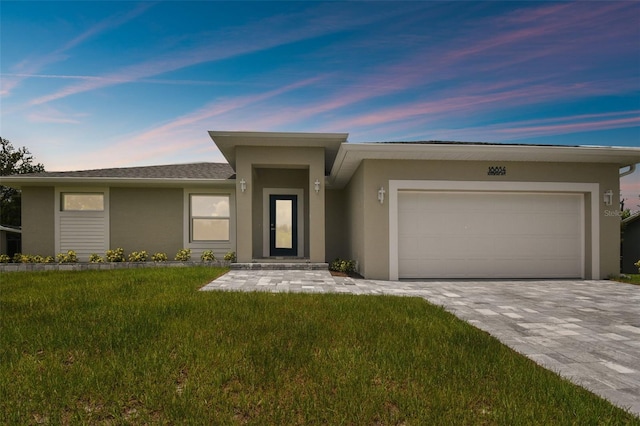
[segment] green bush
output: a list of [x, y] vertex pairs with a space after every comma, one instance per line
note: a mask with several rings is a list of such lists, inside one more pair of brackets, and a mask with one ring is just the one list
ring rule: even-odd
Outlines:
[[21, 254], [16, 258], [14, 255], [14, 262], [19, 263], [36, 263], [35, 261], [35, 257], [29, 254]]
[[143, 250], [144, 251], [136, 252], [132, 252], [128, 257], [129, 262], [144, 262], [146, 261], [148, 256], [147, 252]]
[[640, 260], [637, 260], [639, 261], [634, 264], [636, 267], [638, 267], [639, 272], [640, 274]]
[[90, 255], [89, 260], [90, 263], [102, 263], [104, 262], [104, 258], [103, 257], [95, 253]]
[[191, 258], [191, 249], [182, 249], [177, 252], [175, 259], [177, 261], [189, 261]]
[[107, 261], [112, 262], [123, 262], [125, 261], [124, 250], [123, 248], [115, 248], [117, 249], [112, 249], [107, 251], [106, 253], [106, 257]]
[[203, 252], [201, 256], [201, 260], [204, 262], [211, 262], [216, 260], [215, 256], [212, 250], [207, 250]]
[[152, 255], [152, 260], [155, 262], [166, 262], [168, 259], [168, 257], [166, 253], [159, 252]]
[[9, 263], [11, 261], [11, 257], [5, 254], [0, 254], [0, 263]]
[[55, 261], [54, 257], [52, 256], [47, 256], [43, 258], [43, 262], [41, 263], [54, 263]]
[[232, 263], [236, 262], [236, 253], [233, 251], [228, 251], [224, 256], [224, 260]]
[[329, 264], [329, 269], [332, 271], [341, 272], [347, 274], [351, 274], [356, 272], [356, 262], [353, 260], [345, 260], [337, 258]]
[[75, 251], [71, 250], [70, 250], [66, 253], [60, 253], [57, 255], [57, 259], [58, 263], [77, 263], [78, 261]]

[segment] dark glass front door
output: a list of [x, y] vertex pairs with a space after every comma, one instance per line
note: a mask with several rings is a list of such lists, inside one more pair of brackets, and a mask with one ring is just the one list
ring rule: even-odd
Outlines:
[[297, 256], [298, 252], [297, 241], [298, 243], [297, 228], [297, 195], [270, 195], [270, 256]]

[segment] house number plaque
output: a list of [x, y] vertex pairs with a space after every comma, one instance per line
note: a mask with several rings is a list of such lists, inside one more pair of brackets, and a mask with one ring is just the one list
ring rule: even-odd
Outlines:
[[502, 176], [506, 175], [506, 167], [504, 166], [491, 166], [489, 167], [488, 168], [488, 173], [486, 173], [490, 176]]

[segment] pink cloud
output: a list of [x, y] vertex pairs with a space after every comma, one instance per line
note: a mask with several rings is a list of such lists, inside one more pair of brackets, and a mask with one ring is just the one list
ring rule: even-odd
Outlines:
[[[162, 162], [169, 162], [165, 159], [181, 151], [194, 149], [208, 151], [207, 147], [213, 146], [206, 130], [212, 128], [213, 124], [229, 113], [240, 111], [245, 108], [310, 85], [319, 80], [320, 77], [303, 80], [264, 93], [231, 99], [221, 99], [207, 104], [198, 109], [160, 126], [136, 135], [126, 136], [106, 148], [81, 154], [75, 157], [69, 156], [67, 164], [61, 164], [56, 167], [71, 169], [78, 169], [77, 164], [82, 164], [81, 169], [123, 166], [143, 163], [165, 157]], [[230, 123], [225, 119], [225, 129]], [[211, 157], [204, 161], [213, 161]], [[248, 121], [244, 120], [245, 126]], [[222, 162], [222, 157], [218, 156]], [[127, 155], [123, 156], [124, 151]]]
[[[128, 66], [114, 72], [104, 75], [99, 79], [86, 80], [66, 87], [53, 93], [30, 100], [29, 105], [39, 105], [77, 94], [123, 83], [132, 82], [199, 64], [215, 61], [249, 53], [256, 52], [318, 36], [373, 22], [394, 14], [394, 12], [362, 15], [346, 13], [345, 14], [325, 13], [326, 5], [322, 5], [303, 15], [299, 14], [274, 16], [259, 22], [227, 30], [222, 34], [216, 33], [201, 35], [200, 46], [191, 49], [168, 52], [162, 56]], [[254, 35], [247, 40], [246, 34]]]

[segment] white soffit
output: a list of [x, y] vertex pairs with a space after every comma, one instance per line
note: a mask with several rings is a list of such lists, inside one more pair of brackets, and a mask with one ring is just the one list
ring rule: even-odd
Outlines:
[[330, 176], [330, 183], [337, 187], [342, 187], [347, 183], [362, 161], [366, 159], [375, 160], [424, 160], [447, 161], [525, 161], [530, 162], [601, 163], [615, 164], [622, 167], [640, 163], [640, 148], [573, 146], [537, 146], [515, 145], [486, 145], [458, 143], [457, 144], [395, 143], [347, 143], [341, 145], [332, 168]]

